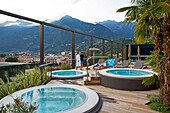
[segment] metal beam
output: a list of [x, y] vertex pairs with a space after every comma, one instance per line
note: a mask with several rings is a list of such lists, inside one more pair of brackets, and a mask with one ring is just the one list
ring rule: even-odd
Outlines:
[[16, 18], [17, 18], [29, 21], [41, 24], [42, 23], [44, 22], [34, 19], [30, 18], [16, 14], [12, 13], [6, 11], [0, 10], [0, 14], [6, 15], [9, 16]]
[[[9, 16], [16, 18], [25, 20], [30, 21], [32, 22], [41, 24], [44, 23], [44, 25], [50, 26], [56, 28], [58, 28], [64, 30], [71, 31], [72, 33], [73, 30], [65, 27], [60, 26], [45, 22], [30, 18], [16, 14], [1, 10], [0, 9], [0, 14], [6, 15]], [[74, 30], [74, 32], [80, 34], [88, 36], [92, 36], [93, 35], [85, 33], [84, 32], [76, 31]], [[102, 39], [104, 38], [102, 38], [97, 36], [93, 36], [93, 37], [93, 38]], [[105, 40], [110, 41], [109, 39], [105, 39]]]

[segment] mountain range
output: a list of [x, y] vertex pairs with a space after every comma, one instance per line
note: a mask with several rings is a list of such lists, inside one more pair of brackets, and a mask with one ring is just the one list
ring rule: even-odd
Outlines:
[[[39, 51], [39, 44], [40, 26], [36, 24], [31, 23], [27, 21], [19, 20], [15, 21], [7, 21], [3, 23], [0, 23], [0, 53], [15, 53], [19, 52], [38, 53]], [[73, 18], [67, 15], [68, 16], [65, 16], [59, 20], [51, 22], [53, 24], [79, 31], [97, 36], [111, 40], [117, 40], [121, 38], [132, 38], [134, 37], [134, 33], [135, 23], [131, 23], [129, 24], [122, 22], [118, 22], [109, 20], [107, 21], [95, 23], [95, 24], [84, 22], [75, 18]], [[71, 32], [53, 28], [48, 26], [45, 26], [44, 41], [45, 39], [44, 47], [45, 53], [57, 53], [63, 51], [71, 51], [71, 39], [72, 35]], [[81, 35], [79, 34], [75, 34], [76, 51], [77, 50], [83, 50], [89, 46], [89, 41], [90, 41], [88, 36]], [[100, 40], [96, 39], [92, 41], [94, 42], [94, 43], [99, 41]]]

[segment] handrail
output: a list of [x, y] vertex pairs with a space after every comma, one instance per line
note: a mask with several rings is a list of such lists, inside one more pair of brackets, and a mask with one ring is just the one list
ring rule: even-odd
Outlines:
[[46, 63], [48, 64], [43, 64], [39, 66], [40, 68], [43, 67], [50, 66], [54, 64], [52, 63]]
[[[68, 28], [56, 25], [42, 21], [34, 19], [27, 17], [12, 13], [6, 11], [0, 10], [0, 14], [1, 14], [13, 17], [20, 19], [26, 20], [29, 21], [36, 23], [39, 23], [40, 25], [40, 63], [44, 63], [43, 59], [44, 61], [44, 25], [60, 29], [72, 32], [72, 56], [73, 54], [72, 58], [76, 57], [75, 56], [74, 53], [75, 55], [74, 51], [75, 53], [75, 44], [74, 39], [75, 41], [75, 34], [73, 33], [81, 34], [87, 36], [91, 37], [90, 38], [90, 45], [92, 48], [93, 44], [93, 38], [99, 39], [101, 40], [105, 40], [111, 42], [111, 57], [113, 53], [113, 43], [121, 44], [124, 45], [123, 43], [117, 42], [112, 39], [107, 39], [103, 37], [102, 38], [97, 36], [95, 36], [91, 34], [86, 33], [78, 31]], [[72, 66], [75, 64], [73, 63], [72, 63], [73, 65]], [[119, 51], [119, 50], [120, 49], [116, 50]]]
[[[27, 17], [12, 13], [6, 11], [0, 10], [0, 14], [2, 14], [13, 17], [25, 20], [30, 21], [36, 23], [42, 24], [56, 28], [59, 28], [60, 29], [69, 31], [84, 35], [89, 36], [91, 36], [98, 39], [103, 39], [107, 41], [113, 41], [114, 43], [118, 43], [118, 42], [111, 40], [104, 38], [100, 38], [102, 37], [95, 36], [91, 34], [86, 33], [74, 30], [64, 27], [56, 25], [42, 21], [34, 19]], [[122, 43], [119, 42], [121, 45]]]

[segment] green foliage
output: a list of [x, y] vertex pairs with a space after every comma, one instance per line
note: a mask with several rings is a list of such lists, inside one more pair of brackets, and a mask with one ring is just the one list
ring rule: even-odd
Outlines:
[[6, 59], [5, 62], [18, 62], [18, 59], [13, 57], [10, 57]]
[[170, 10], [170, 4], [169, 0], [131, 0], [132, 6], [126, 7], [121, 8], [116, 11], [118, 12], [122, 12], [126, 11], [125, 18], [126, 16], [125, 21], [129, 22], [136, 21], [137, 23], [135, 31], [135, 39], [138, 43], [145, 42], [146, 38], [152, 39], [156, 33], [156, 32], [160, 32], [159, 31], [163, 26], [164, 18], [165, 20], [169, 18]]
[[157, 102], [162, 103], [161, 98], [160, 99], [159, 95], [153, 94], [149, 95], [147, 95], [147, 98], [149, 98], [150, 102]]
[[8, 78], [7, 77], [7, 82], [4, 82], [1, 78], [0, 81], [0, 86], [1, 84], [0, 88], [1, 86], [0, 91], [0, 99], [6, 96], [7, 95], [11, 94], [16, 91], [19, 90], [26, 88], [27, 88], [31, 87], [45, 84], [49, 82], [50, 80], [50, 76], [47, 75], [47, 71], [46, 69], [41, 72], [42, 71], [38, 68], [36, 68], [30, 72], [26, 72], [25, 74], [21, 72], [21, 73], [16, 76], [16, 81], [10, 82]]
[[71, 66], [68, 64], [61, 64], [61, 69], [63, 70], [67, 70], [71, 69]]
[[20, 89], [27, 88], [40, 85], [43, 84], [44, 84], [50, 81], [50, 76], [47, 75], [47, 71], [46, 69], [42, 71], [42, 74], [40, 69], [36, 67], [35, 69], [30, 72], [27, 72], [24, 74], [25, 73], [21, 73], [17, 75], [17, 79], [16, 81], [19, 85], [19, 87]]
[[149, 61], [149, 65], [153, 67], [156, 72], [158, 70], [157, 63], [157, 56], [156, 51], [152, 51], [150, 56], [145, 59], [148, 63]]
[[0, 113], [35, 113], [35, 110], [39, 109], [38, 108], [38, 106], [34, 105], [37, 103], [32, 104], [26, 103], [21, 100], [23, 99], [20, 99], [16, 98], [15, 100], [14, 98], [14, 103], [10, 103], [4, 106], [0, 107]]
[[146, 78], [142, 80], [142, 84], [147, 87], [155, 85], [157, 88], [159, 85], [158, 76], [154, 74], [154, 75], [148, 78]]
[[15, 82], [10, 82], [8, 78], [7, 77], [7, 82], [4, 82], [0, 77], [0, 99], [6, 96], [7, 95], [11, 94], [16, 91], [18, 86], [17, 85]]
[[[41, 84], [43, 85], [47, 83], [51, 80], [51, 77], [47, 74], [48, 72], [47, 68], [46, 68], [42, 71], [41, 76], [42, 77], [41, 80], [42, 81]], [[38, 70], [40, 71], [39, 68]]]
[[170, 113], [170, 107], [166, 107], [162, 104], [164, 103], [162, 102], [160, 97], [158, 96], [160, 95], [152, 94], [147, 96], [150, 100], [150, 104], [149, 102], [148, 105], [150, 108], [162, 113]]

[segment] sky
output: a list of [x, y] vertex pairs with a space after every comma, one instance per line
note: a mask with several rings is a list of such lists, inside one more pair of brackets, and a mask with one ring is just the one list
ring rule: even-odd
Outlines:
[[[0, 0], [0, 10], [2, 10], [17, 14], [31, 18], [39, 20], [44, 21], [48, 20], [48, 22], [61, 19], [63, 16], [68, 15], [74, 18], [76, 18], [85, 22], [87, 22], [92, 23], [105, 21], [110, 20], [114, 20], [118, 22], [123, 21], [125, 17], [124, 18], [125, 13], [116, 13], [117, 10], [122, 7], [131, 6], [130, 1], [132, 0]], [[0, 14], [0, 23], [4, 22], [8, 20], [13, 21], [17, 19], [10, 17]]]

